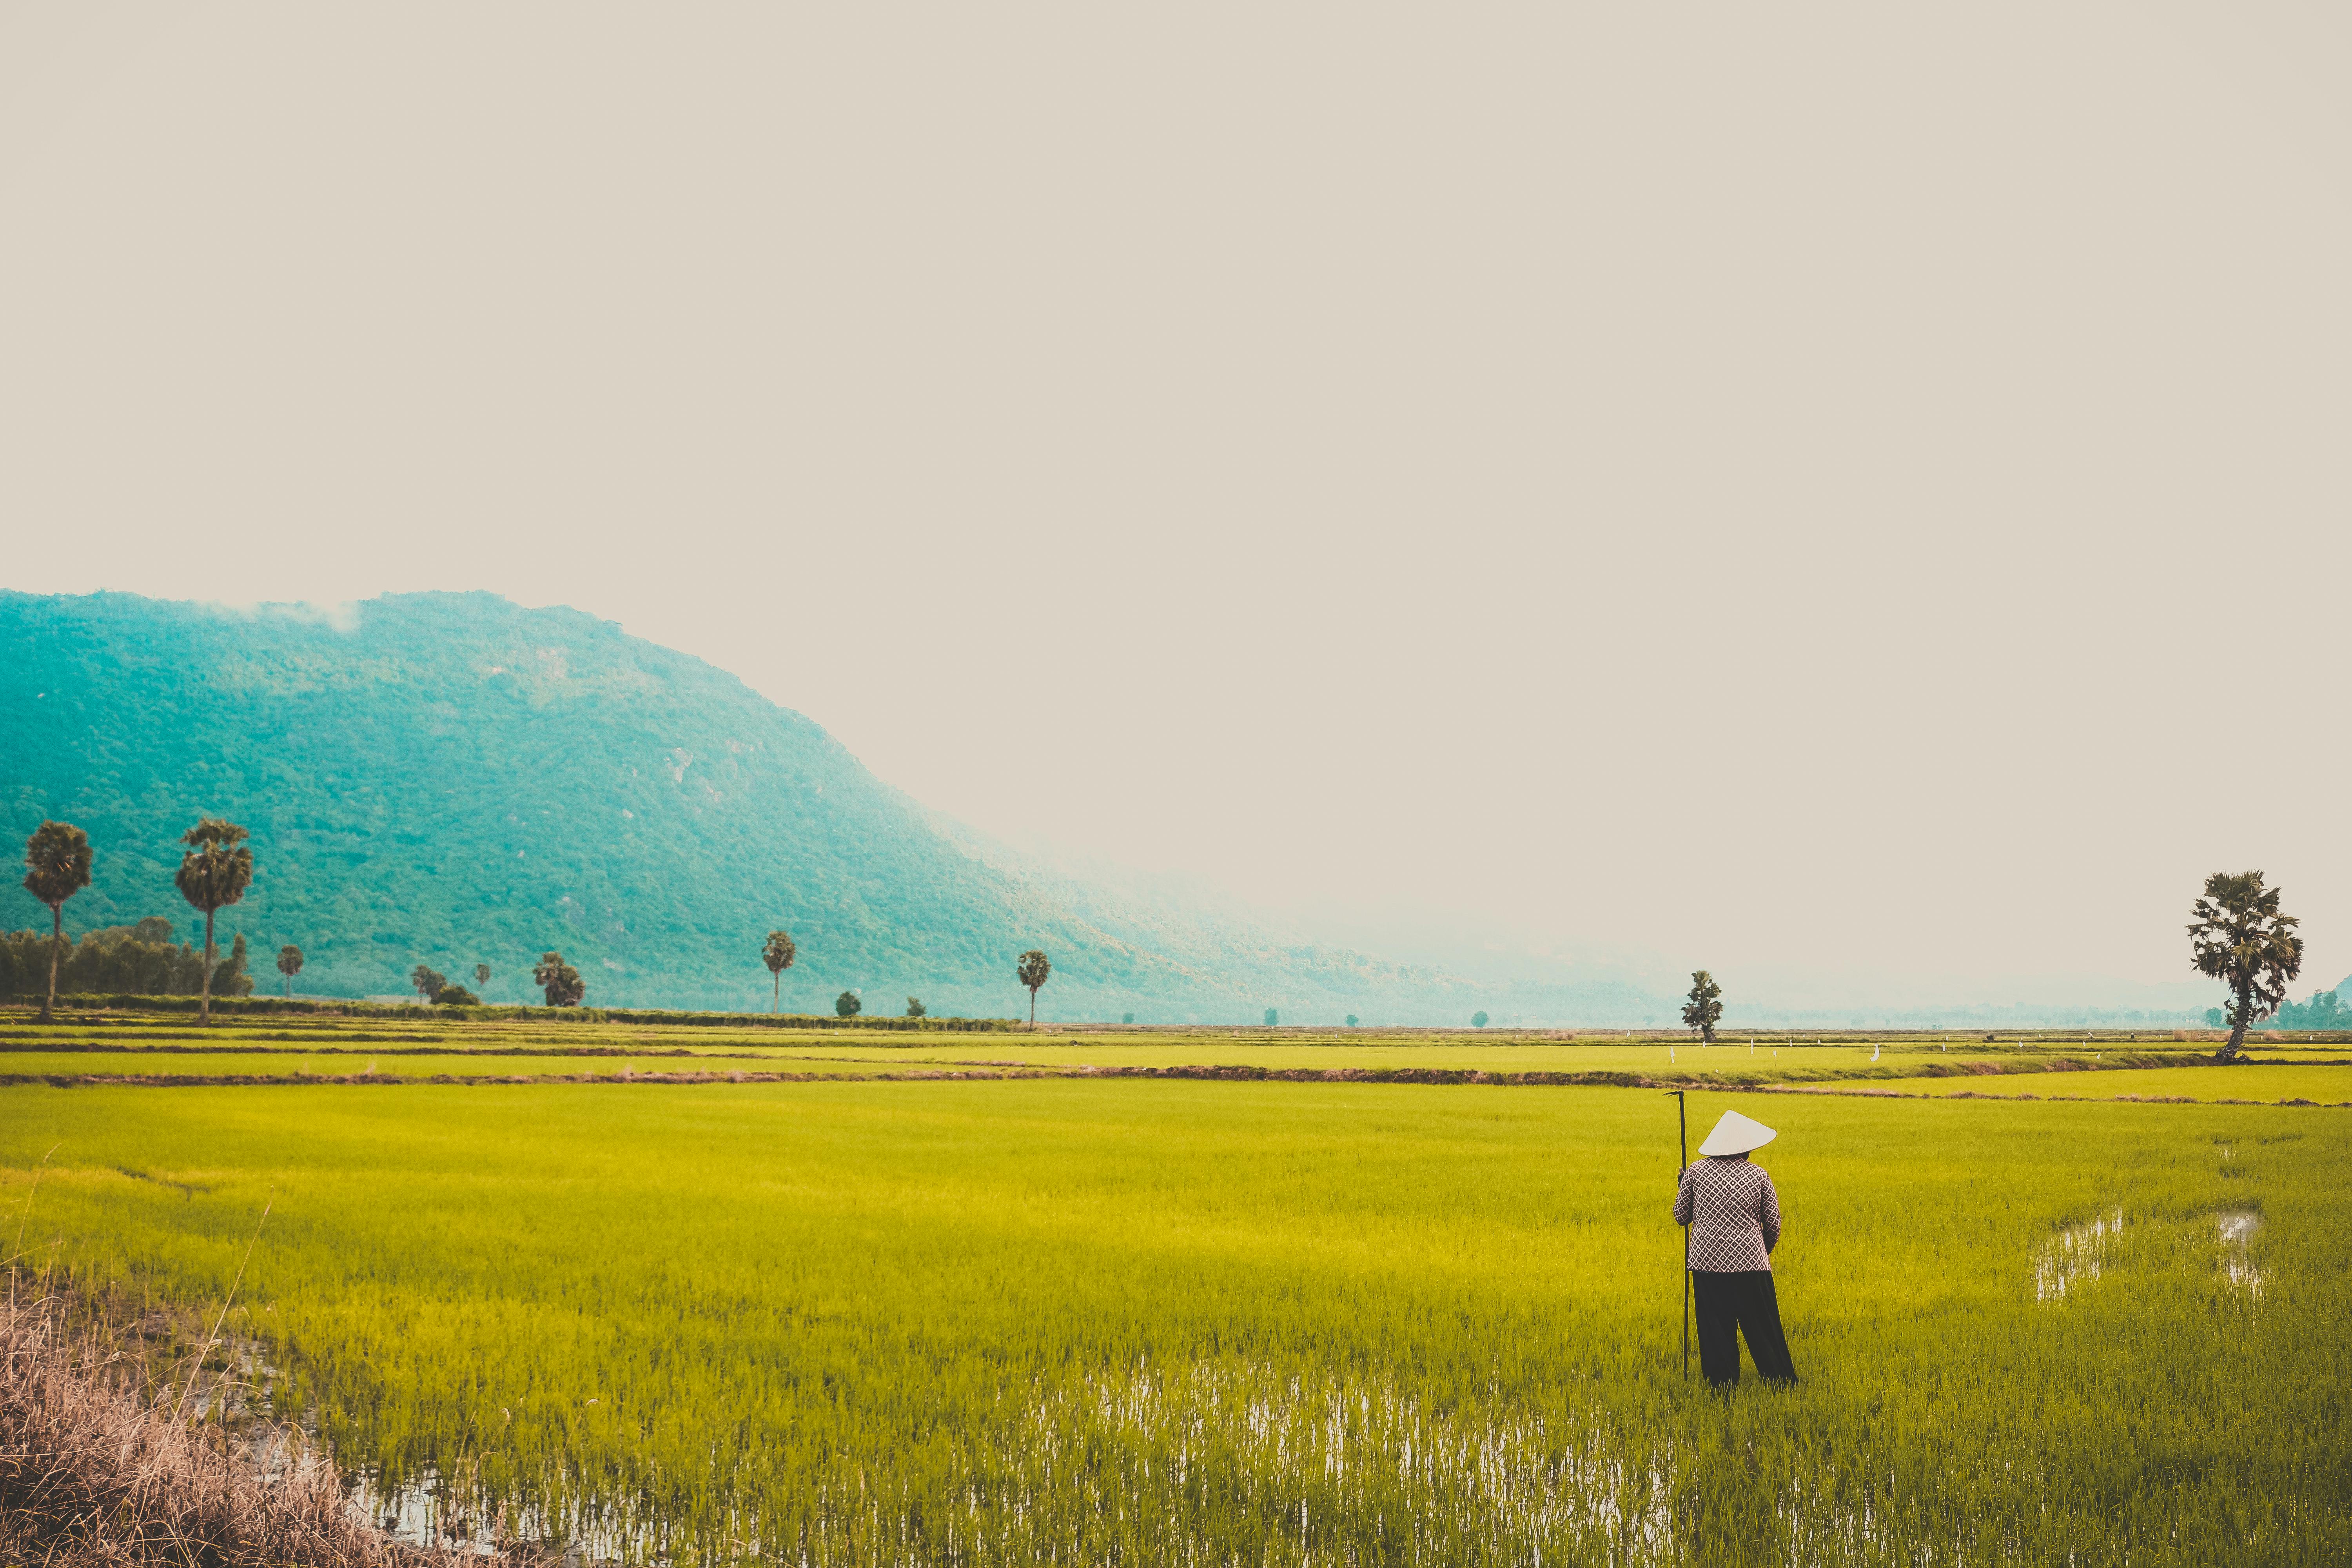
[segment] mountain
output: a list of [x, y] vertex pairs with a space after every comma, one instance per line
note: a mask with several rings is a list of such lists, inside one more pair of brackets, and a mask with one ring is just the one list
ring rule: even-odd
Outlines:
[[[70, 933], [165, 916], [184, 938], [202, 930], [172, 885], [180, 834], [205, 812], [250, 828], [259, 870], [245, 900], [222, 913], [221, 941], [246, 932], [263, 988], [280, 943], [302, 947], [306, 994], [397, 995], [419, 962], [461, 980], [489, 963], [486, 1001], [525, 1001], [532, 961], [558, 949], [587, 977], [590, 1003], [728, 1009], [765, 1007], [770, 980], [757, 955], [770, 929], [790, 929], [801, 952], [782, 987], [786, 1007], [825, 1012], [846, 988], [873, 1013], [898, 1013], [911, 993], [939, 1014], [1006, 1017], [1027, 1009], [1012, 968], [1023, 949], [1042, 946], [1055, 961], [1040, 1018], [1253, 1024], [1271, 1006], [1288, 1023], [1448, 1024], [1674, 1025], [1689, 966], [1408, 911], [1379, 919], [1336, 910], [1279, 920], [1190, 881], [999, 841], [925, 807], [876, 778], [821, 728], [708, 664], [569, 608], [526, 609], [490, 594], [389, 595], [327, 614], [294, 605], [236, 609], [125, 595], [42, 596], [0, 592], [0, 831], [19, 844], [45, 816], [76, 822], [92, 836], [95, 884], [67, 906]], [[1843, 986], [1826, 975], [1721, 974], [1737, 1024], [2166, 1023], [2202, 1008], [2149, 988], [2054, 978], [1992, 1007], [1992, 980]], [[9, 878], [0, 881], [0, 930], [47, 926], [47, 912]]]
[[[314, 994], [396, 994], [418, 962], [463, 979], [479, 961], [494, 970], [485, 1000], [525, 1000], [532, 960], [558, 949], [588, 978], [590, 1003], [722, 1008], [766, 1006], [771, 981], [757, 954], [769, 929], [790, 929], [802, 956], [783, 978], [787, 1007], [825, 1011], [844, 988], [889, 1014], [916, 994], [936, 1013], [1011, 1016], [1027, 1006], [1012, 965], [1024, 947], [1044, 947], [1055, 962], [1039, 1016], [1253, 1023], [1270, 1005], [1292, 1020], [1459, 1021], [1493, 1000], [1470, 980], [1298, 941], [1232, 908], [1042, 868], [884, 785], [820, 727], [710, 666], [570, 608], [526, 609], [490, 594], [387, 595], [331, 615], [288, 605], [239, 610], [111, 594], [68, 597], [0, 594], [0, 827], [19, 842], [44, 816], [73, 821], [91, 834], [95, 884], [67, 906], [69, 931], [88, 931], [163, 913], [184, 934], [201, 927], [172, 886], [180, 834], [203, 812], [247, 826], [259, 868], [250, 892], [219, 923], [249, 935], [266, 984], [268, 954], [289, 941], [306, 952], [301, 988]], [[0, 895], [0, 926], [47, 926], [47, 915], [13, 880]]]

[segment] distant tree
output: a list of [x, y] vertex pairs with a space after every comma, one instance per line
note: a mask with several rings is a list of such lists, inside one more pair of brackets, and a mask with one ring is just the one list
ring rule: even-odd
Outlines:
[[1132, 1011], [1123, 1014], [1121, 1022], [1126, 1025], [1132, 1025], [1135, 1021], [1135, 1015]]
[[284, 994], [290, 1000], [291, 979], [301, 971], [304, 962], [304, 956], [296, 945], [289, 943], [282, 946], [276, 962], [276, 967], [284, 977]]
[[204, 984], [201, 1019], [208, 1026], [214, 967], [217, 958], [214, 930], [216, 910], [240, 901], [254, 874], [254, 858], [246, 841], [249, 836], [246, 828], [224, 819], [205, 816], [181, 837], [187, 848], [175, 876], [175, 884], [187, 902], [205, 915]]
[[450, 984], [446, 984], [429, 999], [437, 1005], [446, 1006], [462, 1005], [479, 1005], [479, 997], [461, 985]]
[[1017, 978], [1029, 991], [1031, 997], [1030, 1023], [1034, 1031], [1035, 1021], [1036, 994], [1050, 978], [1052, 968], [1049, 958], [1042, 950], [1032, 949], [1025, 952], [1019, 958], [1016, 968]]
[[772, 978], [772, 1014], [780, 1012], [781, 973], [793, 965], [796, 956], [796, 946], [788, 932], [779, 930], [769, 932], [761, 955], [763, 963], [771, 970]]
[[2227, 1016], [2220, 1007], [2207, 1009], [2204, 1017], [2208, 1027], [2220, 1028], [2226, 1023]]
[[213, 978], [212, 988], [215, 993], [226, 995], [250, 995], [254, 987], [248, 973], [248, 950], [245, 935], [240, 931], [235, 934], [230, 956], [220, 963]]
[[1488, 1014], [1483, 1010], [1474, 1013], [1471, 1022], [1473, 1027], [1482, 1029], [1486, 1026], [1488, 1020]]
[[1278, 1026], [1279, 1023], [1278, 1008], [1269, 1007], [1264, 1012], [1264, 1025], [1270, 1027]]
[[25, 857], [27, 870], [23, 881], [26, 890], [51, 910], [53, 920], [48, 985], [38, 1018], [45, 1023], [52, 1020], [58, 970], [63, 951], [62, 910], [64, 903], [90, 882], [93, 858], [86, 833], [70, 824], [44, 820], [28, 838]]
[[554, 1007], [577, 1006], [584, 997], [584, 983], [577, 971], [566, 962], [560, 952], [548, 952], [533, 969], [533, 982], [543, 989], [547, 1006]]
[[862, 1000], [853, 992], [845, 990], [837, 996], [835, 1004], [837, 1016], [845, 1019], [857, 1016], [862, 1010]]
[[1681, 1016], [1686, 1027], [1701, 1035], [1703, 1043], [1711, 1045], [1715, 1039], [1715, 1030], [1722, 1016], [1721, 988], [1706, 970], [1692, 972], [1692, 985]]
[[1359, 1016], [1349, 1013], [1345, 1019], [1346, 1026], [1352, 1028], [1359, 1026]]
[[2347, 1009], [2335, 990], [2316, 992], [2304, 1004], [2287, 1003], [2279, 1009], [2273, 1020], [2273, 1027], [2324, 1032], [2336, 1032], [2352, 1029], [2352, 1009]]
[[919, 1019], [928, 1016], [928, 1011], [921, 1000], [910, 994], [907, 999], [906, 1016], [910, 1019]]
[[433, 1002], [440, 992], [448, 985], [447, 977], [420, 963], [413, 968], [409, 984], [419, 994], [421, 999], [428, 1003]]
[[2192, 905], [2192, 964], [2200, 973], [2221, 981], [2231, 989], [2230, 1037], [2218, 1056], [2226, 1061], [2240, 1053], [2249, 1026], [2284, 1002], [2288, 983], [2298, 975], [2305, 944], [2294, 930], [2300, 920], [2281, 913], [2281, 889], [2265, 888], [2261, 870], [2241, 874], [2214, 873], [2206, 879], [2203, 895]]
[[478, 963], [473, 973], [478, 987], [486, 990], [492, 976], [493, 972], [488, 964]]

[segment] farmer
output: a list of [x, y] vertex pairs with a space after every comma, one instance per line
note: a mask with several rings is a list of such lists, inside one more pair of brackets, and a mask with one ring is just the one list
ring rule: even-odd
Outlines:
[[1701, 1160], [1681, 1170], [1673, 1218], [1686, 1230], [1686, 1266], [1691, 1272], [1703, 1373], [1719, 1389], [1736, 1384], [1739, 1375], [1738, 1335], [1744, 1334], [1758, 1373], [1769, 1381], [1795, 1382], [1795, 1373], [1781, 1327], [1769, 1256], [1780, 1237], [1781, 1221], [1776, 1190], [1767, 1172], [1748, 1162], [1748, 1152], [1772, 1141], [1776, 1131], [1736, 1111], [1727, 1111], [1700, 1147]]

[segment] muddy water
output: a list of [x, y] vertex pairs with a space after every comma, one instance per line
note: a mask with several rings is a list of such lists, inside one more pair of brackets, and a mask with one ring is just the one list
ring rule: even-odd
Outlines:
[[[2100, 1277], [2108, 1265], [2111, 1249], [2123, 1234], [2126, 1221], [2121, 1206], [2087, 1222], [2061, 1229], [2035, 1251], [2031, 1264], [2035, 1299], [2045, 1303], [2063, 1300], [2069, 1292]], [[2218, 1211], [2210, 1218], [2221, 1272], [2232, 1285], [2258, 1295], [2266, 1278], [2251, 1257], [2251, 1241], [2265, 1223], [2259, 1212], [2247, 1207]]]
[[2087, 1223], [2062, 1229], [2036, 1253], [2033, 1262], [2033, 1283], [2036, 1300], [2052, 1301], [2063, 1299], [2071, 1289], [2098, 1278], [2105, 1268], [2109, 1247], [2122, 1233], [2126, 1218], [2120, 1205], [2109, 1215], [2098, 1216]]
[[2232, 1284], [2258, 1295], [2265, 1281], [2264, 1273], [2251, 1259], [2251, 1240], [2263, 1228], [2263, 1219], [2258, 1212], [2247, 1208], [2221, 1211], [2215, 1217], [2217, 1238], [2221, 1248], [2223, 1271]]

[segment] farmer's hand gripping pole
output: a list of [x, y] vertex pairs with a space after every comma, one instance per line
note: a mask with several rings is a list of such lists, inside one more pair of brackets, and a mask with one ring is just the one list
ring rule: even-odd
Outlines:
[[[1685, 1241], [1681, 1272], [1683, 1300], [1682, 1319], [1683, 1374], [1687, 1379], [1689, 1357], [1690, 1276], [1689, 1271], [1689, 1228], [1686, 1223], [1683, 1227]], [[1681, 1163], [1678, 1169], [1678, 1184], [1688, 1164], [1685, 1091], [1664, 1091], [1677, 1100], [1678, 1130], [1680, 1143]]]

